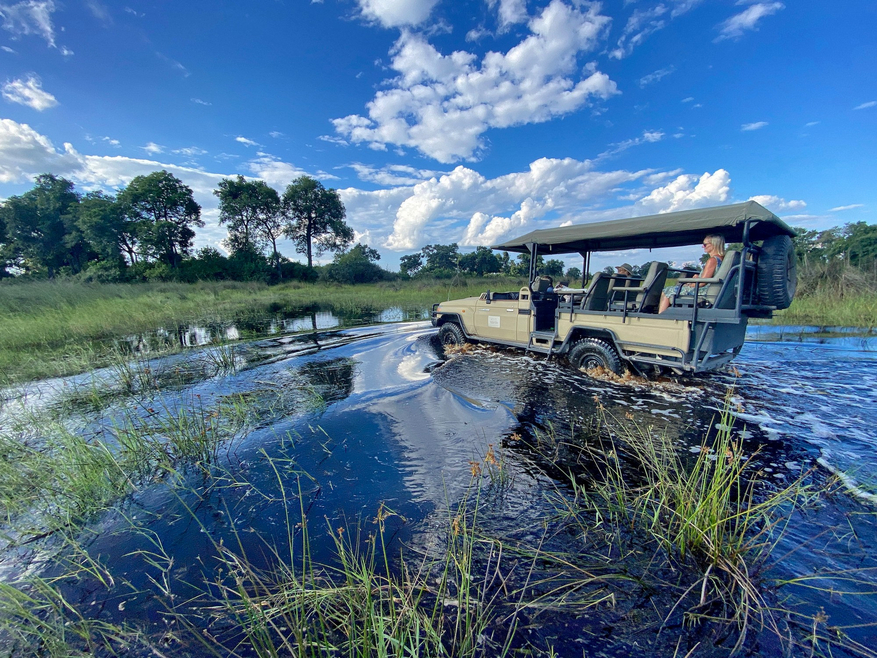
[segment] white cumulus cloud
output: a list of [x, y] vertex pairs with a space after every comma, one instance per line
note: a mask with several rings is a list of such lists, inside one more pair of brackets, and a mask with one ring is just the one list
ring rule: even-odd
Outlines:
[[526, 22], [528, 18], [526, 6], [526, 0], [488, 0], [488, 3], [491, 7], [498, 6], [498, 14], [500, 29], [504, 29], [512, 25]]
[[376, 21], [385, 27], [391, 27], [414, 26], [423, 23], [429, 16], [433, 8], [439, 0], [358, 0], [362, 15], [368, 19]]
[[43, 90], [40, 78], [33, 73], [22, 79], [17, 79], [7, 82], [2, 89], [2, 95], [8, 101], [28, 106], [38, 111], [42, 111], [57, 106], [58, 102], [53, 95]]
[[368, 144], [371, 148], [385, 150], [390, 145], [413, 148], [445, 164], [474, 157], [484, 146], [482, 136], [488, 129], [542, 122], [579, 109], [595, 98], [605, 99], [619, 92], [607, 75], [596, 71], [581, 74], [576, 57], [595, 48], [610, 19], [600, 14], [598, 5], [589, 5], [581, 9], [569, 6], [560, 0], [553, 0], [540, 14], [528, 22], [531, 35], [505, 53], [488, 52], [479, 63], [474, 54], [461, 50], [444, 56], [421, 35], [405, 31], [394, 46], [391, 68], [399, 73], [388, 89], [380, 91], [368, 105], [368, 116], [352, 115], [332, 121], [337, 133], [351, 142]]
[[259, 143], [245, 137], [241, 136], [237, 136], [234, 140], [245, 145], [249, 147], [256, 146], [261, 146]]
[[644, 214], [663, 213], [709, 206], [727, 202], [730, 189], [730, 175], [725, 169], [720, 169], [711, 174], [707, 172], [700, 176], [685, 174], [681, 175], [666, 185], [655, 189], [648, 195], [635, 204], [638, 210], [644, 211], [636, 214]]
[[754, 195], [748, 199], [756, 202], [774, 212], [780, 212], [792, 210], [801, 210], [805, 208], [807, 204], [802, 200], [791, 200], [787, 201], [784, 199], [775, 195]]
[[772, 15], [785, 8], [783, 2], [759, 2], [751, 5], [743, 11], [731, 17], [717, 26], [720, 33], [714, 41], [718, 42], [723, 40], [732, 39], [736, 40], [743, 36], [745, 32], [757, 29], [758, 22], [763, 18]]

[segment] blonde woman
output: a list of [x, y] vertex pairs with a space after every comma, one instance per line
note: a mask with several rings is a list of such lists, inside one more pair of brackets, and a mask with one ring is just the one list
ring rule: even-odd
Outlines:
[[[725, 255], [725, 241], [722, 235], [707, 235], [703, 241], [702, 246], [709, 257], [701, 272], [691, 278], [709, 278], [715, 275]], [[680, 285], [666, 287], [662, 295], [658, 313], [663, 313], [671, 304], [671, 300], [678, 296], [695, 295], [695, 284], [678, 284]]]

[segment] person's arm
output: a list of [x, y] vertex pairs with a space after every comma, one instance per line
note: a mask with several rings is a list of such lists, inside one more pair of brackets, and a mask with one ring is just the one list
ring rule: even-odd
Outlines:
[[697, 278], [710, 278], [714, 276], [717, 268], [717, 260], [714, 256], [709, 258], [702, 271]]

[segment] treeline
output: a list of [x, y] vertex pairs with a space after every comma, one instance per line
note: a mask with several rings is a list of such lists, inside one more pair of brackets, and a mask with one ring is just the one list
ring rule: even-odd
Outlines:
[[[241, 176], [223, 179], [214, 192], [219, 201], [219, 221], [228, 231], [223, 243], [227, 255], [212, 246], [193, 251], [194, 230], [204, 226], [200, 205], [195, 201], [190, 187], [165, 170], [137, 177], [113, 196], [100, 191], [78, 193], [70, 181], [49, 173], [37, 176], [33, 189], [0, 203], [0, 277], [43, 278], [72, 277], [82, 281], [113, 282], [225, 280], [276, 282], [287, 280], [324, 280], [341, 283], [364, 283], [401, 278], [450, 278], [460, 274], [527, 276], [530, 256], [523, 254], [512, 260], [508, 253], [498, 255], [484, 246], [462, 255], [456, 245], [428, 245], [417, 253], [402, 257], [398, 274], [379, 267], [380, 254], [363, 243], [351, 246], [355, 232], [345, 223], [346, 211], [336, 191], [305, 175], [293, 181], [282, 195], [263, 181], [249, 181]], [[581, 278], [578, 267], [564, 272], [563, 261], [538, 259], [540, 272], [559, 277]], [[289, 239], [307, 263], [294, 262], [278, 252], [278, 240]], [[327, 252], [335, 253], [332, 264], [314, 267], [313, 258]]]
[[[219, 221], [228, 231], [223, 244], [227, 254], [209, 246], [193, 252], [195, 229], [205, 226], [191, 189], [165, 170], [137, 177], [113, 196], [100, 191], [79, 194], [71, 181], [48, 173], [37, 177], [33, 189], [0, 203], [0, 277], [47, 278], [66, 277], [103, 282], [229, 280], [275, 283], [288, 280], [325, 280], [340, 283], [365, 283], [396, 279], [502, 275], [527, 277], [530, 255], [497, 253], [484, 246], [463, 255], [456, 244], [428, 244], [417, 253], [401, 256], [399, 273], [380, 268], [378, 251], [360, 243], [352, 246], [355, 232], [345, 223], [346, 211], [337, 191], [306, 175], [295, 179], [281, 195], [263, 181], [247, 181], [242, 175], [222, 180], [214, 192], [219, 201]], [[794, 243], [802, 270], [816, 272], [823, 278], [836, 278], [839, 266], [877, 274], [877, 226], [862, 222], [820, 231], [800, 229]], [[563, 260], [538, 257], [537, 270], [558, 280], [580, 282], [583, 273], [576, 266], [565, 270]], [[280, 254], [277, 246], [280, 239], [288, 239], [307, 262], [297, 263]], [[314, 257], [333, 252], [333, 263], [314, 267]], [[648, 267], [648, 262], [632, 268], [634, 276], [643, 274]]]
[[[461, 254], [456, 243], [448, 245], [427, 245], [419, 252], [401, 257], [400, 262], [400, 275], [404, 277], [417, 277], [450, 278], [460, 273], [481, 276], [496, 274], [525, 277], [529, 274], [530, 258], [529, 254], [518, 254], [516, 259], [512, 259], [506, 251], [498, 254], [486, 247], [480, 246], [470, 253]], [[537, 268], [540, 273], [549, 275], [557, 279], [566, 277], [572, 280], [581, 279], [582, 273], [580, 268], [574, 267], [565, 270], [563, 261], [556, 259], [545, 260], [542, 256], [537, 256]]]
[[[304, 175], [291, 183], [282, 196], [262, 181], [247, 181], [241, 176], [222, 180], [214, 193], [219, 199], [219, 221], [229, 231], [224, 242], [228, 256], [209, 246], [193, 253], [194, 228], [205, 226], [191, 189], [166, 170], [135, 178], [114, 196], [99, 191], [80, 194], [69, 180], [48, 173], [36, 177], [34, 187], [20, 196], [12, 196], [0, 205], [0, 278], [13, 276], [35, 278], [75, 277], [85, 281], [118, 282], [168, 280], [184, 281], [229, 279], [274, 282], [291, 279], [316, 280], [321, 272], [313, 266], [313, 257], [328, 251], [361, 258], [372, 264], [380, 256], [364, 245], [345, 253], [353, 240], [353, 231], [345, 222], [346, 212], [337, 192]], [[279, 253], [276, 245], [281, 238], [288, 238], [306, 259], [306, 264], [291, 261]]]

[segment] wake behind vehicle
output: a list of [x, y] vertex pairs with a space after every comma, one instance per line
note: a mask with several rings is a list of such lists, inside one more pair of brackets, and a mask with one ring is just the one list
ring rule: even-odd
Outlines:
[[[513, 292], [484, 292], [480, 296], [439, 303], [433, 306], [432, 321], [443, 344], [460, 344], [466, 341], [490, 342], [550, 355], [564, 355], [573, 367], [590, 369], [599, 366], [620, 374], [624, 365], [645, 374], [661, 371], [695, 373], [713, 370], [731, 361], [742, 349], [749, 317], [767, 318], [790, 305], [796, 289], [796, 261], [792, 241], [795, 231], [756, 201], [739, 204], [534, 231], [491, 248], [498, 250], [530, 254], [529, 285]], [[537, 257], [576, 253], [584, 258], [583, 272], [588, 272], [592, 252], [699, 245], [707, 234], [723, 235], [727, 243], [741, 243], [739, 250], [729, 249], [713, 278], [692, 278], [692, 272], [671, 268], [667, 263], [654, 261], [642, 279], [598, 273], [583, 287], [550, 291], [550, 281], [536, 272]], [[669, 309], [659, 315], [658, 307], [668, 276], [694, 288], [694, 294], [675, 296]]]

